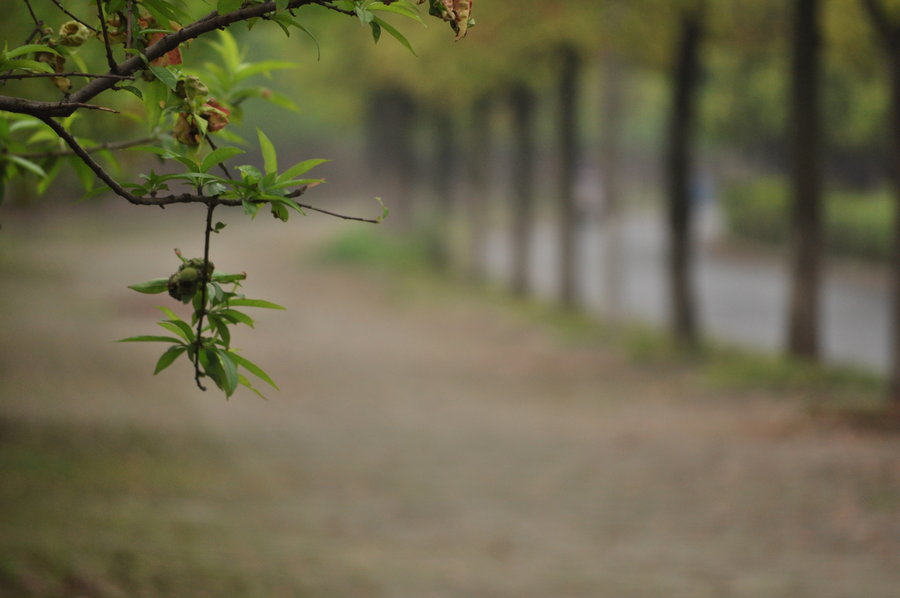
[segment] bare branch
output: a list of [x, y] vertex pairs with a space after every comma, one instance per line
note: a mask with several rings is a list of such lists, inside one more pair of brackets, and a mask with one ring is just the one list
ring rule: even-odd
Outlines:
[[51, 0], [59, 9], [71, 18], [79, 23], [83, 25], [95, 33], [97, 32], [97, 28], [93, 27], [79, 18], [64, 7], [59, 0]]
[[101, 25], [103, 42], [105, 47], [105, 51], [108, 65], [111, 73], [117, 73], [118, 67], [112, 52], [108, 31], [101, 0], [96, 0], [97, 11], [99, 20]]
[[306, 209], [324, 214], [345, 220], [357, 221], [375, 224], [379, 224], [381, 220], [375, 219], [365, 218], [346, 215], [333, 212], [305, 204], [298, 203], [297, 205], [304, 209]]
[[0, 75], [0, 80], [17, 79], [45, 78], [68, 77], [103, 78], [118, 80], [134, 80], [134, 75], [97, 74], [76, 72], [60, 73], [53, 73], [28, 73]]
[[[114, 75], [129, 76], [145, 68], [145, 61], [150, 62], [179, 47], [184, 43], [217, 29], [223, 29], [234, 23], [264, 16], [277, 8], [274, 0], [259, 4], [251, 5], [223, 15], [213, 12], [185, 27], [163, 37], [150, 47], [146, 48], [142, 56], [133, 56], [114, 66], [109, 74]], [[72, 94], [67, 101], [55, 103], [34, 101], [16, 97], [0, 96], [0, 110], [32, 115], [40, 118], [63, 117], [69, 116], [80, 108], [98, 108], [86, 103], [101, 93], [115, 87], [117, 78], [101, 77], [94, 79]], [[291, 0], [287, 8], [296, 8], [308, 5], [328, 6], [328, 0]]]
[[[154, 138], [145, 138], [136, 140], [117, 142], [109, 142], [89, 147], [84, 147], [85, 152], [91, 154], [103, 151], [116, 151], [150, 143], [157, 140]], [[14, 154], [20, 157], [31, 160], [61, 157], [75, 155], [74, 151], [70, 149], [45, 152], [37, 152], [22, 154]]]
[[44, 23], [38, 19], [35, 13], [31, 4], [30, 0], [24, 0], [29, 13], [36, 27], [40, 29]]
[[134, 32], [133, 11], [133, 0], [127, 0], [125, 9], [126, 13], [126, 36], [124, 44], [126, 50], [133, 47], [134, 40], [133, 39]]
[[891, 48], [895, 48], [900, 42], [900, 27], [894, 25], [887, 10], [880, 0], [863, 0], [863, 4], [869, 15], [871, 22], [886, 45]]
[[68, 116], [80, 108], [91, 109], [119, 113], [115, 110], [79, 101], [70, 101], [50, 102], [30, 100], [18, 97], [8, 96], [0, 96], [0, 110], [16, 113], [32, 115], [39, 118], [62, 117]]
[[[133, 56], [118, 64], [115, 73], [129, 75], [145, 68], [145, 59], [150, 62], [179, 47], [184, 43], [217, 29], [223, 29], [234, 23], [260, 17], [276, 10], [276, 2], [271, 0], [260, 4], [251, 5], [223, 15], [213, 12], [179, 30], [164, 36], [151, 46], [144, 50], [143, 56]], [[111, 88], [113, 84], [107, 80], [98, 79], [91, 82], [72, 94], [71, 101], [88, 101], [100, 93]], [[291, 0], [287, 8], [296, 8], [307, 5], [318, 5], [327, 6], [327, 0]], [[60, 114], [57, 116], [66, 116], [69, 114]]]

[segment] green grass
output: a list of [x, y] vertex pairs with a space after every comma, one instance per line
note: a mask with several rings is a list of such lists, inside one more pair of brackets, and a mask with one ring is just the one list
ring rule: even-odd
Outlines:
[[615, 327], [585, 312], [567, 311], [542, 301], [515, 298], [495, 286], [474, 287], [461, 285], [460, 280], [428, 268], [427, 245], [421, 238], [381, 235], [366, 230], [346, 232], [321, 248], [317, 258], [324, 263], [363, 267], [393, 274], [408, 289], [430, 288], [432, 297], [467, 297], [474, 300], [491, 302], [504, 311], [553, 332], [565, 343], [602, 346], [620, 352], [639, 365], [656, 368], [682, 368], [697, 376], [700, 383], [715, 392], [731, 393], [764, 392], [798, 398], [810, 411], [856, 415], [883, 412], [884, 381], [878, 376], [856, 368], [812, 364], [777, 355], [742, 349], [706, 339], [695, 351], [684, 351], [666, 331], [646, 325], [631, 323]]
[[[893, 238], [894, 199], [886, 189], [878, 192], [831, 192], [826, 194], [824, 220], [826, 249], [833, 255], [874, 261], [887, 262], [891, 257]], [[776, 177], [761, 177], [745, 183], [733, 185], [725, 191], [723, 204], [729, 229], [737, 237], [773, 244], [785, 244], [789, 235], [789, 190], [786, 180]]]

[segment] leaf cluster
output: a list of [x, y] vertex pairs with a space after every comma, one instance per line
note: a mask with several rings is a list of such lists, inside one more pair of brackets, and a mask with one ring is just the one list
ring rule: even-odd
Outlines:
[[[248, 298], [240, 292], [241, 282], [246, 279], [246, 273], [230, 274], [213, 271], [206, 285], [205, 293], [197, 286], [190, 295], [179, 297], [181, 301], [192, 304], [193, 311], [189, 322], [184, 320], [168, 307], [157, 307], [167, 317], [156, 323], [171, 335], [142, 335], [125, 338], [118, 342], [161, 342], [169, 345], [157, 360], [154, 375], [166, 369], [182, 355], [199, 367], [199, 376], [210, 378], [229, 398], [239, 386], [244, 386], [259, 395], [263, 396], [244, 373], [249, 373], [274, 388], [279, 388], [268, 374], [260, 367], [240, 354], [233, 348], [231, 327], [243, 324], [252, 328], [254, 324], [253, 318], [239, 308], [250, 307], [283, 310], [282, 306], [265, 300]], [[171, 290], [171, 278], [159, 278], [128, 286], [133, 290], [146, 294], [161, 294]], [[182, 259], [182, 265], [203, 262], [202, 258]]]

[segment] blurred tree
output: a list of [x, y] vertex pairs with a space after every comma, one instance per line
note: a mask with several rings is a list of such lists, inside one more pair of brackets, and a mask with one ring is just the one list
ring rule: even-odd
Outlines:
[[512, 133], [513, 137], [512, 150], [511, 186], [513, 197], [513, 224], [512, 247], [513, 262], [512, 277], [512, 290], [515, 295], [525, 296], [529, 289], [529, 277], [531, 269], [531, 251], [532, 225], [534, 209], [535, 181], [535, 142], [534, 119], [535, 97], [531, 88], [524, 82], [510, 87], [509, 102], [512, 114]]
[[564, 308], [575, 308], [579, 301], [578, 293], [579, 265], [577, 249], [578, 216], [575, 205], [574, 187], [581, 159], [578, 132], [579, 106], [581, 57], [576, 47], [565, 43], [559, 51], [558, 114], [557, 126], [559, 137], [559, 169], [558, 176], [560, 211], [560, 302]]
[[889, 173], [893, 180], [895, 193], [894, 236], [894, 247], [892, 263], [892, 345], [889, 366], [890, 377], [889, 386], [889, 396], [894, 409], [900, 411], [900, 3], [895, 0], [863, 0], [873, 26], [882, 42], [888, 61], [891, 92], [891, 114], [889, 131], [892, 138], [892, 148], [888, 162]]
[[[142, 335], [122, 340], [133, 342], [160, 342], [169, 345], [156, 363], [155, 374], [183, 355], [193, 363], [195, 383], [205, 391], [204, 380], [211, 380], [229, 397], [240, 384], [257, 393], [244, 372], [275, 386], [263, 370], [232, 349], [230, 326], [254, 323], [239, 307], [282, 308], [268, 301], [246, 298], [239, 289], [246, 275], [217, 272], [210, 258], [211, 237], [226, 226], [212, 219], [217, 208], [240, 207], [251, 218], [264, 208], [280, 220], [287, 221], [291, 212], [315, 211], [346, 219], [377, 222], [384, 218], [356, 218], [298, 202], [300, 196], [323, 181], [303, 177], [309, 170], [325, 160], [306, 160], [285, 168], [279, 161], [275, 145], [263, 131], [256, 129], [262, 165], [228, 165], [242, 150], [227, 125], [243, 116], [243, 101], [255, 96], [290, 105], [290, 100], [245, 83], [250, 77], [290, 66], [279, 60], [248, 64], [243, 49], [227, 30], [239, 23], [277, 25], [286, 35], [293, 31], [309, 32], [298, 18], [298, 9], [317, 5], [331, 16], [348, 15], [368, 27], [377, 40], [383, 30], [406, 46], [410, 45], [402, 34], [378, 16], [387, 13], [422, 21], [414, 4], [407, 0], [229, 0], [182, 2], [163, 0], [87, 0], [67, 4], [21, 0], [19, 30], [7, 31], [0, 57], [0, 83], [9, 94], [0, 97], [0, 198], [6, 181], [34, 174], [38, 189], [44, 191], [65, 163], [75, 168], [88, 195], [108, 191], [134, 205], [155, 206], [190, 203], [204, 205], [203, 256], [187, 259], [176, 250], [180, 263], [173, 275], [130, 286], [138, 293], [165, 294], [194, 308], [189, 322], [163, 307], [166, 319], [158, 323], [168, 335]], [[151, 170], [137, 183], [124, 181], [94, 157], [131, 148], [180, 164], [184, 171], [159, 174]], [[430, 13], [451, 25], [459, 40], [469, 26], [471, 0], [428, 0]], [[122, 141], [103, 138], [122, 127], [109, 126], [110, 117], [126, 122], [121, 110], [142, 113], [134, 119], [147, 125], [149, 137]], [[217, 60], [187, 67], [183, 64], [188, 42], [221, 31], [212, 46]], [[141, 100], [139, 105], [119, 99], [123, 92]]]
[[491, 190], [491, 151], [494, 145], [493, 132], [493, 115], [497, 98], [489, 90], [477, 96], [470, 108], [470, 131], [464, 146], [468, 148], [467, 154], [469, 187], [465, 202], [467, 221], [468, 248], [467, 259], [467, 271], [470, 279], [474, 282], [480, 282], [483, 276], [483, 262], [485, 256], [488, 210], [488, 201]]
[[821, 261], [823, 247], [821, 206], [820, 159], [821, 152], [820, 117], [820, 43], [819, 20], [820, 4], [818, 0], [794, 0], [794, 18], [791, 109], [791, 151], [793, 199], [791, 244], [792, 248], [792, 283], [787, 343], [789, 354], [805, 359], [817, 360], [819, 356], [819, 296]]
[[690, 186], [696, 115], [696, 97], [700, 74], [700, 45], [704, 32], [705, 7], [702, 2], [689, 4], [679, 12], [679, 30], [671, 86], [672, 91], [667, 160], [667, 198], [669, 230], [669, 274], [672, 327], [676, 340], [685, 347], [695, 347], [698, 343], [697, 309], [692, 280], [692, 253], [691, 246], [693, 213]]

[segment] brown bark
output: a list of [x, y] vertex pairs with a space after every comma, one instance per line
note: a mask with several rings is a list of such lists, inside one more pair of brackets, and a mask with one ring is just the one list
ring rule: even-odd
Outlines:
[[487, 220], [489, 216], [489, 193], [490, 158], [492, 139], [492, 100], [490, 96], [484, 95], [475, 100], [472, 108], [470, 146], [467, 153], [469, 170], [469, 190], [467, 198], [468, 244], [467, 271], [471, 280], [478, 282], [483, 278], [483, 263], [487, 229]]
[[431, 166], [431, 182], [433, 186], [432, 193], [434, 205], [429, 215], [430, 245], [431, 258], [436, 268], [445, 269], [450, 266], [450, 231], [453, 212], [453, 200], [455, 188], [457, 162], [455, 149], [456, 141], [456, 132], [452, 118], [447, 111], [438, 110], [433, 113], [434, 132], [433, 137], [433, 162]]
[[622, 288], [624, 277], [622, 259], [623, 255], [622, 218], [622, 202], [620, 182], [620, 165], [622, 149], [622, 123], [624, 103], [624, 70], [619, 56], [612, 52], [607, 52], [603, 57], [603, 81], [601, 113], [602, 129], [600, 155], [600, 166], [603, 203], [603, 283], [604, 301], [607, 317], [614, 321], [621, 316]]
[[818, 323], [820, 310], [819, 291], [820, 286], [822, 245], [820, 162], [820, 104], [819, 81], [820, 77], [819, 0], [796, 0], [794, 20], [791, 110], [791, 167], [793, 199], [792, 210], [792, 233], [791, 292], [787, 348], [790, 354], [804, 359], [817, 360], [820, 352], [819, 329]]
[[412, 137], [416, 113], [414, 101], [404, 92], [397, 89], [384, 89], [374, 93], [370, 101], [367, 112], [367, 158], [374, 180], [379, 181], [383, 190], [383, 199], [391, 210], [391, 216], [387, 222], [404, 230], [410, 227], [412, 217], [411, 195], [416, 167], [413, 151]]
[[580, 151], [577, 139], [578, 97], [580, 86], [579, 71], [582, 60], [574, 47], [564, 46], [560, 53], [559, 103], [558, 124], [560, 151], [559, 184], [560, 207], [560, 303], [565, 308], [574, 308], [578, 304], [576, 235], [577, 229], [574, 188], [580, 156]]
[[533, 92], [524, 83], [513, 87], [510, 93], [510, 105], [512, 113], [513, 152], [512, 163], [513, 220], [512, 239], [512, 254], [513, 258], [512, 281], [512, 290], [515, 295], [523, 296], [528, 293], [530, 266], [530, 247], [533, 224], [535, 179], [534, 174], [534, 107], [535, 101]]
[[673, 73], [668, 157], [667, 161], [669, 248], [669, 273], [671, 312], [671, 324], [676, 341], [689, 348], [698, 345], [696, 306], [692, 277], [692, 209], [690, 193], [690, 183], [695, 131], [696, 95], [700, 71], [700, 60], [699, 51], [703, 33], [703, 15], [699, 10], [685, 11], [681, 17], [676, 63]]
[[891, 345], [889, 357], [889, 382], [888, 395], [890, 406], [895, 412], [900, 413], [900, 23], [892, 19], [885, 5], [879, 0], [864, 0], [864, 5], [869, 15], [871, 23], [881, 41], [886, 54], [889, 71], [891, 91], [891, 104], [889, 133], [891, 137], [891, 149], [888, 163], [889, 175], [893, 181], [895, 198], [894, 221], [894, 244], [890, 268], [891, 276], [891, 301], [890, 305], [891, 327]]

